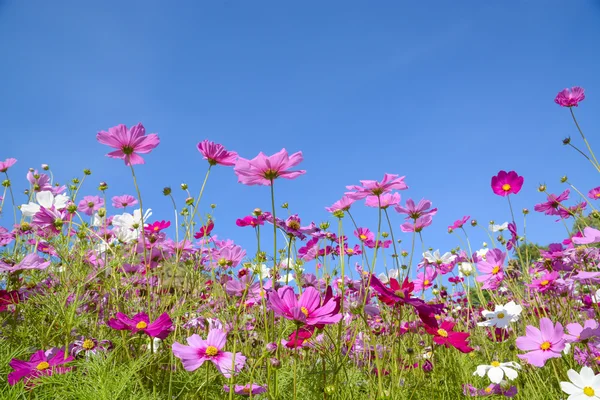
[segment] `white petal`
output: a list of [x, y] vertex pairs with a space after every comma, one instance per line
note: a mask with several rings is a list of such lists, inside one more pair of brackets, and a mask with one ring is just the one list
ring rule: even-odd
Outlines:
[[59, 194], [54, 199], [54, 205], [58, 211], [62, 209], [65, 208], [69, 200], [69, 197], [65, 195]]
[[40, 207], [38, 204], [30, 202], [30, 203], [22, 205], [21, 210], [22, 214], [26, 217], [31, 217], [37, 213], [40, 209]]
[[490, 365], [479, 365], [476, 370], [473, 374], [473, 375], [477, 375], [481, 377], [483, 377], [485, 374], [491, 367]]
[[488, 371], [487, 375], [491, 382], [499, 384], [501, 382], [504, 375], [504, 371], [501, 368], [497, 367], [493, 367]]
[[502, 369], [509, 380], [513, 380], [513, 379], [517, 378], [518, 374], [514, 369], [503, 367]]
[[564, 392], [570, 395], [578, 393], [582, 393], [582, 389], [574, 385], [570, 382], [560, 382], [560, 386], [563, 391]]
[[588, 367], [584, 366], [581, 370], [580, 375], [585, 384], [591, 383], [591, 382], [595, 377], [595, 375], [592, 369]]
[[[569, 379], [572, 383], [581, 388], [585, 387], [585, 383], [579, 373], [572, 369], [569, 369], [567, 373]], [[582, 370], [583, 373], [583, 370], [588, 367], [583, 367]]]
[[51, 208], [54, 202], [54, 195], [49, 191], [41, 191], [36, 194], [36, 199], [38, 204], [46, 208]]

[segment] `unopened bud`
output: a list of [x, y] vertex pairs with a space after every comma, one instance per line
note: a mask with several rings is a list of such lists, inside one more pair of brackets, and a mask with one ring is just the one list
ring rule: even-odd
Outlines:
[[69, 204], [67, 207], [67, 211], [72, 214], [74, 214], [77, 210], [77, 205], [73, 204]]
[[321, 224], [320, 222], [319, 228], [322, 230], [326, 230], [330, 227], [330, 223], [328, 222], [322, 222]]
[[562, 184], [563, 183], [567, 182], [568, 178], [566, 175], [562, 177], [561, 178], [560, 180]]
[[545, 184], [540, 184], [538, 188], [538, 191], [541, 192], [545, 192], [546, 190], [547, 189]]
[[180, 186], [182, 190], [186, 190], [188, 189], [188, 185], [186, 183], [182, 183]]
[[256, 216], [258, 216], [262, 215], [262, 210], [259, 208], [255, 208], [252, 213]]
[[89, 169], [84, 169], [83, 171], [84, 175], [88, 176], [92, 174], [91, 170]]
[[564, 139], [563, 139], [562, 143], [564, 144], [562, 145], [569, 145], [571, 140], [571, 139], [572, 138], [568, 137]]
[[525, 216], [526, 215], [529, 213], [529, 210], [526, 208], [523, 208], [522, 212]]
[[471, 219], [471, 226], [475, 227], [476, 225], [477, 227], [477, 222], [474, 218], [472, 221]]
[[193, 205], [194, 201], [194, 198], [190, 197], [186, 198], [185, 201], [186, 205], [190, 206]]
[[281, 207], [281, 208], [286, 209], [288, 208], [289, 204], [286, 202], [282, 204]]
[[99, 185], [98, 189], [101, 191], [106, 191], [108, 188], [108, 184], [105, 182], [101, 182]]
[[2, 181], [2, 186], [5, 187], [10, 187], [11, 185], [11, 183], [9, 179], [6, 179]]
[[41, 167], [42, 169], [47, 171], [48, 169], [49, 171], [49, 165], [47, 164], [42, 164]]
[[383, 238], [387, 238], [389, 235], [389, 233], [387, 232], [382, 232], [381, 234]]
[[106, 209], [104, 208], [99, 208], [97, 212], [99, 217], [102, 218], [106, 216]]

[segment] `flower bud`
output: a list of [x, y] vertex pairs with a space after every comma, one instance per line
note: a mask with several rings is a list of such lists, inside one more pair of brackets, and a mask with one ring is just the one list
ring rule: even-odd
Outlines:
[[381, 234], [383, 238], [387, 238], [389, 235], [389, 233], [387, 232], [382, 232]]
[[330, 384], [326, 386], [325, 385], [324, 392], [325, 394], [330, 396], [336, 393], [336, 389], [335, 385], [331, 384]]
[[541, 192], [545, 192], [546, 190], [547, 189], [545, 184], [540, 184], [538, 188], [538, 191]]
[[273, 368], [277, 369], [281, 367], [281, 362], [277, 358], [273, 357], [268, 360]]
[[326, 230], [330, 227], [330, 223], [328, 222], [322, 222], [321, 224], [320, 222], [319, 228], [322, 230]]
[[567, 182], [568, 178], [566, 175], [562, 177], [561, 178], [560, 180], [562, 184], [563, 183]]
[[97, 212], [99, 217], [102, 218], [104, 218], [106, 215], [106, 209], [104, 208], [99, 208]]
[[10, 187], [11, 185], [11, 183], [9, 179], [6, 179], [2, 181], [2, 186], [5, 187]]
[[210, 203], [210, 208], [213, 209], [214, 209], [218, 206], [216, 204], [212, 203], [211, 205]]
[[569, 145], [571, 140], [571, 139], [572, 138], [568, 137], [564, 139], [563, 139], [562, 143], [564, 144], [562, 145]]
[[188, 185], [186, 183], [182, 183], [180, 186], [182, 190], [186, 190], [188, 189]]
[[288, 209], [289, 204], [286, 202], [282, 204], [281, 207], [282, 208], [284, 209]]
[[164, 196], [169, 196], [171, 194], [172, 190], [170, 187], [164, 187], [162, 192]]
[[186, 205], [190, 206], [194, 204], [194, 199], [193, 197], [189, 197], [185, 199], [185, 201]]
[[108, 188], [108, 184], [105, 182], [100, 182], [98, 189], [101, 191], [106, 191]]
[[84, 169], [83, 171], [84, 175], [88, 176], [92, 174], [91, 170], [89, 169]]
[[523, 208], [522, 212], [525, 216], [526, 215], [529, 213], [529, 210], [526, 208]]
[[477, 222], [474, 218], [472, 221], [471, 219], [471, 226], [475, 227], [476, 225], [477, 227]]
[[41, 168], [46, 171], [49, 170], [49, 165], [47, 164], [43, 164], [42, 163]]
[[67, 207], [67, 211], [71, 214], [74, 214], [77, 210], [77, 205], [73, 204], [69, 204]]

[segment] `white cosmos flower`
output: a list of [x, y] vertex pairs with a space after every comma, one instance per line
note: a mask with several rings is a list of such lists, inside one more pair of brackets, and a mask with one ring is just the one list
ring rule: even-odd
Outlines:
[[490, 225], [489, 229], [493, 232], [501, 232], [507, 229], [508, 229], [508, 222], [506, 222], [500, 225], [494, 224], [490, 224]]
[[31, 202], [21, 205], [21, 210], [22, 214], [26, 217], [31, 217], [40, 211], [40, 207], [42, 206], [47, 209], [49, 209], [53, 206], [58, 210], [64, 209], [66, 207], [69, 200], [68, 196], [61, 194], [54, 196], [52, 192], [48, 191], [41, 191], [36, 193], [36, 199], [37, 203]]
[[[281, 274], [280, 280], [279, 278], [278, 281], [284, 284], [293, 282], [294, 280], [295, 272], [293, 271], [289, 271], [285, 274]], [[304, 268], [299, 268], [300, 273], [304, 272]]]
[[449, 252], [444, 253], [444, 255], [440, 255], [440, 250], [436, 250], [436, 251], [432, 253], [428, 251], [428, 252], [423, 253], [423, 257], [430, 263], [435, 264], [447, 264], [452, 262], [452, 261], [457, 257]]
[[518, 305], [513, 301], [511, 301], [504, 305], [496, 305], [494, 311], [490, 311], [486, 310], [482, 311], [482, 316], [488, 320], [478, 323], [478, 326], [491, 326], [499, 328], [504, 328], [508, 327], [510, 322], [516, 322], [519, 318], [522, 311], [522, 306]]
[[469, 276], [471, 275], [473, 271], [473, 267], [471, 263], [467, 262], [463, 262], [459, 264], [458, 269], [460, 274], [468, 277]]
[[279, 264], [279, 268], [283, 270], [290, 270], [294, 268], [295, 264], [295, 262], [293, 258], [289, 257], [290, 258], [285, 258], [280, 261]]
[[477, 256], [484, 259], [486, 255], [489, 250], [488, 248], [483, 248], [481, 249], [476, 251]]
[[271, 270], [272, 269], [268, 268], [266, 264], [262, 263], [260, 264], [251, 264], [251, 267], [255, 274], [258, 276], [262, 279], [268, 278], [270, 276]]
[[521, 366], [515, 362], [511, 362], [501, 363], [497, 361], [493, 361], [490, 365], [482, 365], [478, 366], [476, 370], [473, 374], [482, 377], [487, 374], [488, 377], [492, 383], [498, 384], [502, 381], [505, 376], [509, 380], [513, 380], [518, 377], [518, 372], [515, 370], [521, 369]]
[[[133, 214], [125, 213], [113, 217], [113, 224], [114, 228], [113, 231], [118, 240], [124, 243], [130, 243], [138, 238], [142, 230], [142, 226], [141, 209], [136, 209]], [[151, 209], [147, 209], [144, 214], [144, 221], [147, 221], [152, 214]]]
[[396, 279], [397, 281], [399, 274], [399, 273], [398, 269], [390, 269], [387, 276], [385, 273], [381, 273], [377, 276], [382, 283], [386, 284], [388, 283], [390, 278]]
[[584, 366], [579, 374], [571, 368], [567, 373], [568, 377], [571, 382], [560, 382], [560, 386], [563, 391], [569, 395], [568, 400], [600, 400], [600, 374], [595, 375], [591, 368]]

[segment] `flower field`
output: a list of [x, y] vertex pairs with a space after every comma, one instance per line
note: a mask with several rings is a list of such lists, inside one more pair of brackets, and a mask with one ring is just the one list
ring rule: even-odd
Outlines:
[[[0, 162], [3, 185], [0, 226], [0, 399], [229, 399], [458, 399], [472, 397], [539, 399], [600, 400], [600, 229], [600, 214], [593, 204], [600, 199], [600, 188], [580, 188], [563, 177], [566, 188], [561, 194], [549, 193], [544, 185], [539, 185], [540, 202], [531, 210], [512, 207], [527, 177], [507, 168], [490, 177], [490, 186], [480, 188], [484, 198], [505, 201], [507, 223], [484, 226], [467, 216], [454, 222], [447, 231], [459, 237], [460, 247], [442, 250], [422, 238], [436, 217], [435, 199], [410, 199], [410, 178], [386, 172], [382, 179], [340, 184], [340, 200], [324, 208], [331, 214], [328, 222], [308, 222], [286, 205], [276, 206], [278, 181], [304, 178], [303, 153], [282, 151], [248, 158], [206, 139], [197, 144], [199, 161], [205, 166], [205, 179], [180, 187], [188, 194], [185, 203], [179, 204], [168, 187], [162, 192], [174, 208], [171, 220], [156, 219], [138, 186], [136, 174], [162, 139], [141, 125], [118, 125], [96, 133], [98, 158], [105, 153], [131, 180], [130, 193], [113, 193], [106, 182], [94, 187], [86, 180], [91, 171], [60, 185], [47, 165], [25, 172], [29, 187], [24, 196], [13, 192], [13, 182], [25, 175], [14, 157]], [[235, 224], [255, 239], [255, 246], [247, 249], [219, 236], [220, 224], [212, 218], [213, 206], [203, 193], [212, 182], [210, 171], [229, 167], [251, 197], [256, 192], [270, 197], [270, 210], [228, 210], [240, 215]], [[582, 87], [561, 90], [555, 98], [559, 110], [574, 121], [575, 136], [562, 142], [600, 173], [600, 165], [574, 113], [586, 97]], [[538, 248], [525, 232], [528, 214], [542, 213], [566, 227], [563, 241]], [[470, 229], [484, 229], [490, 240], [484, 247], [472, 247]], [[352, 212], [362, 206], [378, 210], [375, 221], [358, 221]], [[399, 249], [399, 233], [409, 240], [409, 250]]]

